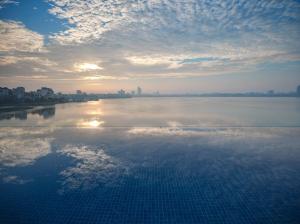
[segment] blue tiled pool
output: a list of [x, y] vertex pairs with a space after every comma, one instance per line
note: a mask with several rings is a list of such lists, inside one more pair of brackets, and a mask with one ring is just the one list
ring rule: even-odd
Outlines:
[[134, 99], [112, 100], [74, 104], [64, 104], [46, 108], [36, 108], [23, 112], [12, 111], [1, 115], [0, 128], [0, 223], [231, 223], [300, 223], [300, 132], [299, 99], [218, 99], [197, 98], [193, 99], [163, 99]]

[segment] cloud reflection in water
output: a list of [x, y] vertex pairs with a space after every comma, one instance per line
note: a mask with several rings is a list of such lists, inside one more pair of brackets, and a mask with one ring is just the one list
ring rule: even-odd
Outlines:
[[48, 134], [54, 130], [51, 128], [29, 129], [31, 128], [16, 128], [4, 127], [0, 129], [0, 164], [7, 167], [24, 166], [30, 165], [34, 163], [36, 159], [45, 156], [50, 153], [51, 149], [51, 142], [54, 138], [44, 137], [45, 134]]
[[54, 130], [51, 128], [29, 129], [31, 128], [20, 128], [2, 127], [0, 130], [0, 157], [1, 171], [0, 175], [3, 182], [7, 183], [20, 184], [24, 184], [32, 180], [24, 180], [20, 177], [15, 175], [7, 175], [6, 172], [8, 169], [16, 167], [23, 167], [31, 165], [35, 163], [39, 159], [48, 155], [51, 151], [51, 143], [54, 139], [46, 136]]
[[48, 154], [51, 150], [50, 138], [46, 138], [24, 139], [17, 139], [7, 138], [0, 140], [0, 163], [4, 166], [12, 167], [17, 166], [26, 166], [31, 164], [35, 162], [35, 160]]
[[105, 153], [105, 151], [101, 148], [89, 146], [67, 145], [57, 152], [72, 158], [76, 160], [76, 164], [73, 166], [67, 168], [60, 173], [62, 177], [62, 187], [58, 192], [62, 194], [71, 190], [81, 189], [82, 190], [87, 190], [92, 189], [102, 184], [113, 183], [119, 179], [121, 175], [125, 174], [127, 170], [118, 160]]
[[220, 137], [243, 138], [247, 137], [258, 138], [272, 138], [277, 136], [278, 134], [276, 129], [266, 128], [262, 130], [255, 128], [197, 128], [186, 128], [175, 126], [169, 127], [134, 127], [128, 130], [128, 133], [133, 135], [156, 136], [174, 136], [191, 137], [195, 136], [196, 137], [216, 137], [216, 136]]

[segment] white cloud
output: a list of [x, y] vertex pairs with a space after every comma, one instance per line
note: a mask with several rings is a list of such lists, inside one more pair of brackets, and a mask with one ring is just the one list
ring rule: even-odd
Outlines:
[[82, 77], [82, 80], [89, 80], [93, 81], [100, 80], [127, 80], [130, 78], [126, 77], [120, 77], [120, 76], [118, 77], [106, 75], [94, 75], [92, 76], [88, 76]]
[[118, 23], [123, 23], [126, 19], [127, 10], [126, 9], [127, 3], [123, 1], [119, 0], [109, 1], [95, 1], [93, 0], [81, 1], [48, 0], [55, 6], [49, 10], [50, 13], [56, 16], [61, 19], [66, 19], [71, 26], [65, 31], [63, 31], [53, 36], [54, 39], [60, 43], [64, 44], [77, 43], [83, 43], [92, 40], [100, 38], [103, 33], [109, 30], [118, 25]]
[[17, 5], [20, 3], [18, 1], [12, 0], [1, 0], [0, 3], [0, 10], [6, 6], [4, 5], [12, 4]]
[[6, 65], [15, 64], [19, 62], [31, 62], [34, 64], [36, 64], [46, 66], [56, 66], [57, 64], [57, 63], [46, 58], [35, 56], [23, 56], [19, 55], [21, 56], [0, 56], [0, 65]]
[[[278, 1], [254, 1], [189, 0], [185, 1], [173, 0], [130, 1], [118, 0], [99, 1], [95, 0], [47, 0], [50, 4], [50, 13], [60, 19], [65, 29], [49, 35], [50, 41], [45, 48], [43, 41], [43, 36], [26, 28], [22, 23], [11, 21], [2, 21], [8, 29], [4, 42], [0, 43], [3, 53], [0, 59], [0, 65], [6, 67], [0, 73], [6, 76], [27, 76], [31, 74], [38, 75], [42, 74], [48, 76], [49, 80], [66, 82], [81, 81], [87, 85], [113, 82], [109, 80], [129, 80], [124, 85], [136, 83], [136, 79], [163, 78], [179, 78], [238, 73], [258, 73], [259, 65], [263, 63], [283, 63], [299, 61], [300, 57], [298, 40], [300, 35], [299, 25], [300, 21], [300, 3], [294, 0]], [[23, 33], [22, 38], [16, 38], [16, 34]], [[49, 64], [43, 64], [48, 59]], [[18, 54], [10, 52], [22, 52]], [[33, 59], [38, 57], [42, 60]]]
[[97, 64], [93, 63], [83, 62], [85, 63], [75, 63], [74, 66], [75, 70], [79, 72], [93, 71], [96, 70], [100, 70], [104, 69]]
[[217, 33], [222, 36], [224, 31], [236, 31], [259, 30], [260, 32], [271, 31], [272, 27], [291, 18], [298, 20], [297, 9], [299, 13], [300, 4], [295, 1], [288, 0], [283, 3], [276, 1], [237, 1], [206, 0], [196, 1], [198, 0], [180, 1], [167, 0], [133, 1], [114, 0], [100, 1], [90, 0], [84, 1], [76, 0], [72, 1], [58, 0], [50, 0], [54, 5], [49, 11], [54, 15], [61, 19], [65, 19], [69, 22], [70, 26], [66, 31], [58, 33], [53, 37], [62, 43], [82, 43], [101, 38], [106, 32], [121, 28], [125, 30], [121, 33], [129, 33], [135, 30], [143, 31], [150, 31], [155, 29], [155, 33], [174, 30], [181, 31], [185, 31], [189, 34], [197, 34], [200, 39], [204, 36]]
[[26, 28], [23, 23], [15, 21], [4, 21], [0, 20], [0, 40], [1, 38], [0, 47], [0, 51], [5, 52], [10, 52], [14, 51], [23, 52], [39, 52], [43, 51], [44, 43], [44, 37], [41, 35], [37, 33]]
[[182, 60], [182, 57], [181, 57], [177, 55], [172, 55], [168, 56], [164, 55], [142, 55], [140, 56], [129, 56], [124, 58], [134, 65], [141, 66], [154, 66], [161, 65], [165, 66], [170, 69], [175, 69], [181, 67], [182, 65], [178, 63]]

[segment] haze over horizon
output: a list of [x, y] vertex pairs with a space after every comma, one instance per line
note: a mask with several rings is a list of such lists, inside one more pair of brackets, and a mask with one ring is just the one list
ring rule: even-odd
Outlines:
[[247, 1], [195, 0], [151, 0], [147, 1], [131, 0], [111, 0], [105, 1], [89, 0], [85, 1], [73, 0], [48, 0], [42, 1], [26, 0], [0, 0], [0, 86], [14, 87], [23, 86], [30, 91], [45, 85], [62, 92], [73, 92], [78, 89], [88, 92], [114, 92], [122, 88], [128, 91], [135, 90], [137, 86], [141, 86], [145, 92], [182, 93], [264, 91], [271, 89], [286, 92], [293, 91], [300, 83], [300, 1], [296, 0], [260, 0]]

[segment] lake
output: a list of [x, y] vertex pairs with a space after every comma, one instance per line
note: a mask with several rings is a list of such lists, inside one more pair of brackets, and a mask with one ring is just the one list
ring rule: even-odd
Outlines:
[[80, 103], [68, 103], [0, 113], [0, 223], [229, 223], [300, 223], [300, 98], [219, 98], [215, 97], [165, 98], [142, 98], [110, 99]]

